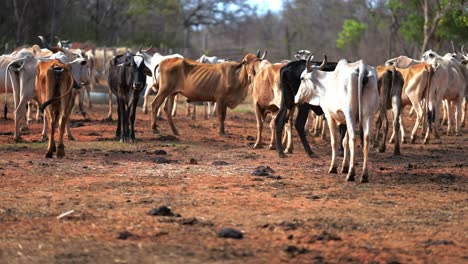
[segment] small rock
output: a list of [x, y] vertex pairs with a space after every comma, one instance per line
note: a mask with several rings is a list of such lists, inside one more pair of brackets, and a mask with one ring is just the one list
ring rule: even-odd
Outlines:
[[407, 170], [411, 170], [415, 167], [410, 163], [408, 163], [406, 167]]
[[446, 245], [454, 245], [454, 242], [449, 240], [435, 240], [429, 239], [422, 242], [427, 246], [431, 246]]
[[84, 154], [88, 151], [86, 149], [80, 149], [80, 154]]
[[171, 163], [171, 160], [168, 159], [163, 157], [158, 157], [153, 160], [155, 163], [162, 164], [166, 164]]
[[241, 239], [243, 238], [243, 234], [241, 231], [231, 228], [225, 228], [227, 227], [221, 229], [221, 230], [217, 232], [217, 236], [219, 237], [226, 238]]
[[148, 215], [157, 216], [171, 216], [180, 217], [180, 214], [177, 214], [173, 212], [171, 208], [163, 205], [164, 206], [159, 206], [161, 207], [151, 209], [148, 213]]
[[317, 200], [321, 199], [321, 197], [317, 195], [312, 195], [305, 198], [307, 198], [313, 200]]
[[160, 150], [155, 150], [153, 153], [153, 154], [158, 155], [167, 155], [167, 152], [164, 150], [158, 149]]
[[292, 240], [294, 237], [294, 235], [293, 234], [289, 234], [287, 237], [288, 240]]
[[213, 161], [212, 165], [221, 166], [227, 165], [230, 163], [226, 163], [228, 162], [217, 160], [219, 161]]
[[156, 140], [161, 141], [178, 141], [180, 140], [176, 137], [172, 135], [167, 135], [165, 136], [160, 136], [156, 138]]
[[324, 230], [318, 235], [313, 236], [309, 241], [309, 243], [313, 243], [317, 241], [337, 241], [341, 240], [341, 238], [335, 234], [330, 233]]
[[69, 127], [73, 128], [80, 127], [82, 127], [86, 125], [82, 122], [71, 122], [69, 125]]
[[274, 173], [274, 170], [272, 169], [268, 166], [257, 166], [252, 173], [253, 176], [267, 176], [271, 174], [269, 173]]
[[247, 137], [246, 135], [246, 140], [251, 141], [255, 141], [255, 137], [254, 137], [250, 135], [248, 135]]
[[86, 135], [90, 136], [101, 136], [101, 134], [97, 132], [91, 132]]
[[189, 162], [190, 164], [194, 165], [198, 164], [198, 161], [196, 159], [192, 158], [191, 158]]
[[199, 223], [198, 219], [194, 217], [191, 218], [183, 219], [180, 221], [180, 224], [185, 225], [194, 225]]
[[118, 237], [116, 238], [118, 239], [125, 240], [129, 238], [130, 237], [136, 236], [135, 235], [128, 231], [122, 231], [124, 232], [120, 232]]
[[300, 248], [296, 246], [292, 245], [288, 245], [282, 250], [285, 252], [291, 257], [294, 257], [300, 254], [305, 254], [311, 251], [306, 248]]

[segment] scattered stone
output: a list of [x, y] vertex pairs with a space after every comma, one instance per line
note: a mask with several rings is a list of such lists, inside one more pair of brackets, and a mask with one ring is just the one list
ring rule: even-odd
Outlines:
[[82, 127], [86, 125], [82, 122], [71, 122], [69, 125], [69, 127], [73, 128], [80, 127]]
[[153, 160], [155, 163], [162, 164], [167, 164], [171, 163], [171, 160], [168, 159], [163, 157], [158, 157]]
[[318, 195], [312, 195], [305, 198], [313, 200], [318, 200], [322, 198]]
[[198, 162], [196, 159], [192, 158], [189, 160], [189, 164], [195, 165], [199, 163]]
[[296, 220], [294, 220], [290, 222], [288, 221], [284, 221], [279, 224], [285, 231], [293, 230], [297, 230], [296, 229], [304, 224], [303, 221], [294, 219]]
[[98, 141], [115, 141], [115, 138], [105, 138], [101, 137], [96, 139]]
[[156, 140], [161, 141], [178, 141], [180, 140], [176, 137], [172, 135], [167, 135], [165, 136], [160, 136], [156, 138]]
[[250, 135], [248, 135], [247, 137], [246, 135], [246, 140], [251, 141], [255, 141], [255, 137], [254, 137]]
[[271, 174], [269, 173], [274, 173], [274, 170], [272, 169], [268, 166], [257, 166], [252, 173], [253, 176], [268, 176]]
[[282, 250], [286, 253], [291, 257], [294, 257], [301, 254], [305, 254], [311, 251], [306, 248], [300, 248], [296, 246], [292, 245], [288, 245]]
[[217, 236], [220, 237], [225, 238], [242, 239], [243, 237], [243, 233], [240, 231], [232, 228], [228, 228], [224, 227], [224, 228], [217, 232]]
[[294, 237], [294, 235], [293, 234], [289, 234], [287, 237], [288, 240], [292, 240]]
[[97, 132], [91, 132], [86, 135], [90, 136], [101, 136], [101, 134]]
[[427, 246], [431, 246], [446, 245], [454, 245], [454, 242], [450, 240], [435, 240], [429, 239], [422, 242]]
[[84, 154], [88, 151], [86, 149], [80, 149], [80, 154]]
[[338, 235], [330, 233], [325, 230], [319, 234], [312, 237], [309, 241], [309, 243], [314, 243], [317, 241], [339, 241], [342, 239]]
[[461, 163], [456, 163], [454, 167], [461, 168], [463, 167], [463, 164]]
[[155, 150], [153, 153], [153, 154], [158, 155], [167, 155], [167, 152], [164, 150], [158, 149], [160, 150]]
[[168, 216], [175, 217], [179, 217], [182, 215], [173, 212], [171, 208], [164, 205], [163, 206], [159, 206], [161, 207], [151, 209], [148, 213], [148, 215], [157, 216]]
[[410, 163], [408, 163], [406, 167], [407, 170], [411, 170], [415, 167]]
[[116, 238], [122, 240], [126, 240], [131, 237], [134, 237], [135, 235], [128, 231], [122, 231], [124, 232], [120, 232], [118, 237]]
[[5, 174], [4, 173], [0, 173], [0, 176], [4, 176]]
[[212, 165], [219, 166], [229, 165], [230, 164], [224, 161], [216, 160], [218, 161], [213, 161]]

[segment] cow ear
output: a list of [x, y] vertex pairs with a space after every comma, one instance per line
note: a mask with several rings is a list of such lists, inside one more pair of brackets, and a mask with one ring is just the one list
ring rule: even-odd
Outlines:
[[147, 67], [145, 65], [144, 70], [144, 74], [150, 77], [152, 77], [153, 76], [151, 70]]
[[14, 72], [18, 72], [22, 69], [24, 65], [24, 61], [22, 60], [14, 62], [10, 65], [10, 69], [14, 71]]

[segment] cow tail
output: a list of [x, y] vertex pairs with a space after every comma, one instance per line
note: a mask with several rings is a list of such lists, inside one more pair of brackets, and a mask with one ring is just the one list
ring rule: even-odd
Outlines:
[[362, 118], [362, 107], [361, 105], [362, 89], [365, 73], [366, 75], [365, 70], [362, 64], [361, 64], [358, 71], [358, 123], [360, 128], [363, 125], [361, 124]]
[[6, 68], [5, 73], [5, 89], [4, 100], [4, 104], [3, 115], [5, 120], [7, 120], [8, 106], [7, 99], [7, 95], [8, 89], [7, 84], [9, 76], [8, 74], [9, 72], [9, 64]]
[[[434, 71], [433, 67], [429, 65], [430, 66], [425, 66], [428, 71], [428, 76], [427, 83], [425, 89], [425, 101], [424, 110], [426, 111], [427, 115], [427, 122], [429, 127], [429, 131], [432, 132], [432, 123], [435, 122], [435, 110], [436, 112], [435, 106], [428, 100], [430, 99], [431, 81]], [[436, 93], [436, 89], [434, 89], [434, 93]]]

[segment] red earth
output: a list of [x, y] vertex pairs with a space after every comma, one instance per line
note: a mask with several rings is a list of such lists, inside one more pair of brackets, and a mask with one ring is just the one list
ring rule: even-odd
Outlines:
[[[76, 141], [65, 141], [66, 158], [45, 159], [46, 143], [40, 141], [41, 124], [33, 123], [25, 134], [23, 143], [13, 143], [13, 120], [0, 120], [0, 263], [468, 263], [468, 169], [468, 129], [463, 129], [464, 136], [444, 136], [424, 146], [419, 139], [415, 144], [403, 144], [400, 157], [392, 157], [393, 146], [389, 146], [386, 153], [370, 152], [370, 183], [346, 182], [344, 174], [327, 174], [331, 153], [329, 141], [308, 136], [317, 157], [308, 158], [294, 133], [295, 152], [283, 160], [266, 146], [262, 149], [251, 149], [256, 132], [256, 123], [249, 104], [229, 112], [226, 123], [227, 137], [217, 135], [217, 123], [214, 119], [204, 120], [200, 115], [196, 121], [184, 116], [181, 108], [175, 121], [181, 135], [175, 138], [161, 136], [172, 135], [166, 120], [159, 121], [161, 134], [152, 134], [148, 117], [137, 110], [137, 144], [124, 144], [114, 140], [116, 122], [102, 122], [107, 108], [97, 105], [91, 111], [91, 122], [73, 114], [72, 128]], [[224, 226], [243, 232], [243, 239], [221, 238], [216, 234]], [[148, 212], [163, 205], [171, 208], [175, 216], [151, 216]], [[268, 176], [251, 176], [254, 169], [262, 164], [275, 170]], [[268, 142], [270, 133], [267, 123], [264, 130], [264, 142]], [[358, 153], [358, 175], [362, 164], [362, 156]], [[171, 162], [161, 165], [162, 157]], [[163, 149], [168, 155], [156, 154]]]

